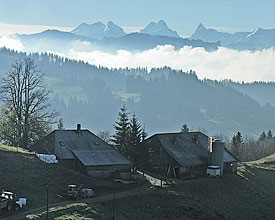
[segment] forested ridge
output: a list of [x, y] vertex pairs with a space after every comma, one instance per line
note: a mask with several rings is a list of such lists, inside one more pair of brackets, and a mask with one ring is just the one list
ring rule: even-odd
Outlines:
[[53, 90], [51, 103], [56, 110], [60, 111], [66, 128], [74, 128], [77, 123], [81, 123], [86, 128], [90, 129], [94, 132], [103, 131], [113, 132], [113, 124], [120, 107], [125, 104], [130, 112], [135, 112], [142, 123], [146, 124], [147, 131], [151, 134], [158, 132], [166, 132], [179, 131], [184, 122], [192, 129], [207, 130], [209, 135], [224, 134], [230, 136], [238, 131], [248, 135], [257, 136], [264, 130], [275, 129], [275, 109], [271, 97], [275, 90], [275, 84], [262, 82], [246, 83], [240, 83], [229, 81], [200, 80], [192, 70], [186, 72], [179, 70], [174, 70], [168, 67], [150, 69], [143, 68], [129, 69], [110, 69], [103, 67], [97, 67], [81, 61], [72, 60], [51, 54], [43, 53], [25, 54], [3, 48], [0, 51], [0, 71], [1, 77], [9, 70], [11, 63], [20, 58], [28, 57], [34, 60], [41, 72], [45, 74], [47, 85]]

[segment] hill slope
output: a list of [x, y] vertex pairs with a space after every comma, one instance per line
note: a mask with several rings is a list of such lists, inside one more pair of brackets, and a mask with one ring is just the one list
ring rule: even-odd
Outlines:
[[[46, 205], [46, 191], [47, 179], [48, 177], [50, 182], [49, 189], [49, 203], [51, 204], [67, 200], [66, 196], [67, 184], [75, 184], [79, 186], [81, 183], [85, 187], [94, 189], [97, 195], [104, 193], [128, 189], [127, 185], [123, 188], [120, 184], [108, 179], [93, 178], [70, 169], [65, 168], [57, 164], [46, 164], [38, 159], [35, 154], [26, 151], [20, 148], [11, 147], [3, 145], [0, 145], [0, 188], [9, 191], [13, 192], [19, 197], [27, 197], [27, 205], [25, 209], [26, 210]], [[56, 196], [61, 194], [62, 198]]]
[[[162, 132], [172, 132], [179, 131], [181, 126], [185, 123], [192, 129], [197, 130], [204, 128], [212, 135], [223, 133], [230, 136], [240, 130], [242, 134], [254, 135], [258, 137], [263, 130], [275, 130], [275, 110], [272, 95], [275, 91], [275, 83], [259, 83], [245, 84], [204, 80], [199, 80], [194, 71], [186, 72], [174, 70], [168, 67], [153, 69], [149, 71], [144, 68], [128, 69], [111, 69], [93, 66], [83, 62], [65, 59], [56, 55], [43, 53], [29, 55], [45, 75], [48, 86], [53, 89], [52, 104], [56, 110], [61, 111], [66, 128], [74, 128], [77, 123], [81, 123], [85, 127], [96, 133], [100, 131], [108, 131], [113, 132], [113, 124], [117, 118], [117, 114], [121, 106], [125, 104], [130, 112], [136, 112], [141, 123], [145, 123], [149, 133]], [[9, 65], [17, 58], [25, 58], [26, 54], [14, 52], [3, 48], [0, 52], [0, 76], [9, 69]], [[264, 104], [270, 101], [270, 105]]]
[[[211, 219], [218, 220], [227, 219], [225, 220], [238, 219], [242, 220], [249, 219], [265, 219], [269, 220], [274, 219], [275, 212], [274, 207], [275, 203], [274, 199], [275, 193], [274, 185], [275, 177], [275, 169], [269, 170], [260, 168], [253, 165], [248, 165], [238, 168], [238, 174], [229, 174], [225, 175], [221, 178], [205, 178], [190, 180], [176, 180], [175, 185], [169, 185], [164, 188], [154, 188], [141, 193], [137, 196], [131, 196], [126, 198], [103, 202], [74, 204], [70, 206], [60, 207], [51, 213], [51, 219], [86, 219], [103, 220], [112, 219], [113, 212], [116, 219], [130, 220], [145, 219], [150, 219], [154, 220], [165, 219]], [[43, 219], [44, 215], [34, 215], [31, 219]]]

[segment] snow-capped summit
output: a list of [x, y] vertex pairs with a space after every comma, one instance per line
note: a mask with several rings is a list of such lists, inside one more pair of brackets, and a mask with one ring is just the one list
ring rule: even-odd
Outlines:
[[179, 36], [177, 32], [170, 29], [167, 25], [163, 20], [160, 20], [158, 23], [152, 22], [149, 23], [144, 29], [140, 30], [140, 33], [152, 35], [159, 35], [164, 36], [175, 37], [179, 38]]
[[[275, 41], [275, 28], [271, 29], [267, 29], [259, 28], [255, 30], [255, 31], [248, 35], [244, 41], [250, 44], [256, 45], [255, 46], [255, 48], [265, 48], [274, 47]], [[259, 46], [260, 45], [262, 46]]]
[[118, 38], [124, 36], [126, 34], [122, 28], [117, 25], [116, 25], [111, 21], [109, 21], [105, 27], [104, 29], [105, 37], [113, 37]]
[[109, 21], [106, 25], [101, 22], [97, 22], [93, 24], [88, 25], [90, 24], [83, 23], [73, 30], [70, 32], [81, 36], [83, 36], [101, 40], [102, 39], [105, 37], [113, 37], [117, 38], [125, 35], [125, 33], [122, 28], [114, 24], [113, 22]]
[[235, 43], [241, 40], [247, 36], [251, 32], [237, 32], [233, 34], [230, 33], [220, 32], [216, 30], [211, 28], [207, 28], [201, 23], [200, 23], [197, 28], [193, 35], [190, 37], [193, 39], [197, 39], [202, 40], [208, 42], [221, 42], [222, 47], [223, 46], [227, 46], [233, 43]]

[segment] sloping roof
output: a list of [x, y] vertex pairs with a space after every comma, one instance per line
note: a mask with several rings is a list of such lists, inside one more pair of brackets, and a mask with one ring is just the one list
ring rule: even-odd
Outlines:
[[130, 164], [130, 162], [119, 153], [115, 150], [94, 150], [96, 151], [88, 150], [72, 150], [73, 154], [79, 159], [84, 166], [91, 166], [104, 165], [123, 164]]
[[55, 146], [54, 149], [54, 153], [58, 158], [63, 159], [75, 159], [76, 156], [85, 166], [94, 165], [101, 165], [124, 164], [131, 164], [131, 162], [125, 158], [115, 149], [88, 130], [81, 130], [79, 133], [75, 130], [54, 130], [54, 137], [55, 135], [54, 142]]
[[237, 160], [225, 147], [224, 152], [224, 162], [237, 162]]
[[[201, 165], [207, 164], [208, 156], [208, 136], [200, 132], [191, 132], [185, 133], [179, 132], [181, 133], [170, 133], [156, 134], [151, 137], [157, 137], [163, 148], [166, 152], [182, 166], [186, 166]], [[224, 154], [224, 162], [233, 162], [237, 160], [225, 147]]]
[[173, 158], [182, 166], [202, 165], [207, 163], [207, 158], [208, 154], [207, 147], [201, 146], [195, 142], [194, 141], [193, 136], [188, 134], [189, 133], [171, 133], [169, 134], [156, 134], [156, 136], [159, 140], [162, 146], [169, 155]]

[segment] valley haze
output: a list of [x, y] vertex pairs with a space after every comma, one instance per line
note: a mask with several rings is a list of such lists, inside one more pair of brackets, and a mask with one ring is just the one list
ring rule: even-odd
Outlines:
[[[169, 66], [176, 69], [181, 69], [185, 71], [193, 69], [201, 79], [206, 78], [221, 80], [228, 79], [241, 82], [266, 81], [275, 81], [275, 75], [274, 70], [275, 64], [274, 59], [275, 55], [274, 48], [274, 29], [259, 29], [249, 32], [245, 31], [234, 34], [219, 32], [213, 29], [207, 28], [202, 24], [198, 25], [191, 38], [183, 38], [188, 40], [197, 39], [206, 42], [212, 42], [213, 46], [211, 50], [207, 50], [208, 46], [204, 48], [199, 46], [193, 47], [189, 45], [195, 44], [190, 41], [190, 44], [178, 47], [177, 44], [169, 45], [173, 42], [169, 39], [180, 39], [178, 33], [170, 28], [162, 19], [157, 22], [151, 22], [145, 27], [140, 29], [140, 34], [130, 33], [126, 33], [123, 28], [110, 21], [105, 24], [98, 22], [91, 24], [83, 23], [75, 28], [59, 29], [61, 31], [55, 31], [52, 29], [47, 29], [35, 34], [15, 34], [0, 37], [0, 46], [27, 52], [48, 52], [73, 59], [82, 60], [91, 64], [104, 66], [110, 68], [127, 68], [146, 67], [148, 68]], [[255, 40], [249, 44], [243, 41], [249, 36], [251, 40], [254, 34], [256, 39], [257, 35], [261, 34], [260, 42], [262, 42], [263, 47]], [[59, 43], [55, 42], [58, 37], [61, 42], [63, 38], [70, 38], [62, 49]], [[158, 36], [166, 36], [172, 38], [159, 41], [160, 45], [158, 45]], [[150, 40], [149, 35], [156, 36]], [[149, 41], [154, 41], [157, 43], [153, 44]], [[126, 36], [130, 41], [126, 42]], [[206, 43], [200, 43], [203, 47]], [[214, 44], [218, 46], [216, 50]], [[96, 25], [100, 26], [96, 29]], [[146, 40], [146, 44], [142, 43]]]

